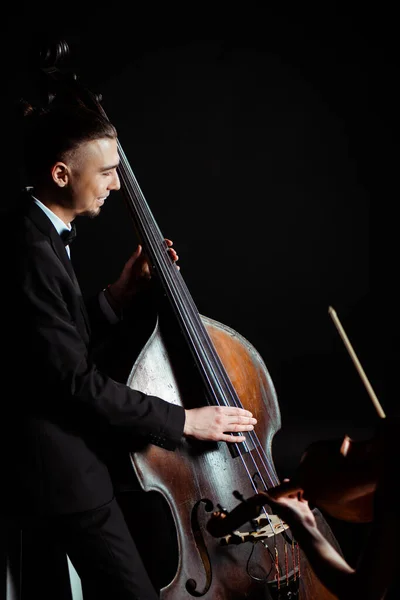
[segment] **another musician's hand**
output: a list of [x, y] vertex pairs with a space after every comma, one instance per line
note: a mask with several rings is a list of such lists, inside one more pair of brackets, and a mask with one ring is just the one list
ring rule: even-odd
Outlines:
[[231, 435], [252, 430], [257, 422], [250, 411], [235, 407], [207, 406], [185, 410], [186, 416], [184, 430], [184, 436], [193, 437], [199, 440], [235, 442], [243, 442], [246, 438], [242, 435]]
[[268, 503], [273, 511], [280, 517], [293, 529], [297, 526], [316, 527], [316, 521], [314, 515], [309, 506], [308, 501], [304, 498], [302, 488], [286, 478], [282, 483], [273, 488], [270, 488], [266, 494], [269, 500]]

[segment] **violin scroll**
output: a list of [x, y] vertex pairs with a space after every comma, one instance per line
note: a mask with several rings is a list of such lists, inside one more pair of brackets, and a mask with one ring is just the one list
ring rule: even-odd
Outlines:
[[[223, 510], [215, 511], [207, 523], [207, 531], [214, 537], [223, 537], [236, 530], [247, 521], [250, 521], [252, 526], [255, 526], [254, 520], [259, 516], [263, 506], [268, 500], [265, 494], [260, 493], [255, 495], [248, 500], [244, 500], [241, 496], [241, 503], [230, 512]], [[233, 494], [238, 498], [238, 493]]]
[[[59, 40], [49, 44], [47, 44], [41, 47], [39, 51], [39, 56], [40, 64], [42, 69], [54, 69], [58, 63], [66, 61], [70, 56], [70, 49], [68, 43], [64, 40]], [[75, 79], [76, 77], [75, 73], [74, 75]]]

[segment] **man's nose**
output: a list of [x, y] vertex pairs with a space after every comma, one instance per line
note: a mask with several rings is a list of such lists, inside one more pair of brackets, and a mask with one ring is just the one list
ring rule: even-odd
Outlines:
[[114, 176], [109, 187], [112, 190], [119, 190], [121, 186], [119, 177], [116, 171], [115, 170]]

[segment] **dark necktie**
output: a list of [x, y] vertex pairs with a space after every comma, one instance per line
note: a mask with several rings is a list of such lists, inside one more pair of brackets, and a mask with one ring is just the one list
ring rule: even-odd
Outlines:
[[72, 221], [71, 226], [71, 230], [65, 230], [61, 233], [61, 237], [63, 241], [65, 246], [69, 245], [75, 239], [76, 235], [76, 227], [74, 223]]

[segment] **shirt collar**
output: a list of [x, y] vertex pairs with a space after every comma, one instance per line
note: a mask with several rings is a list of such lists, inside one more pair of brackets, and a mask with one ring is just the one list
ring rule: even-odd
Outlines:
[[32, 196], [34, 201], [45, 213], [52, 222], [58, 233], [61, 235], [62, 232], [66, 230], [71, 230], [71, 225], [67, 225], [53, 212], [39, 200], [36, 197]]

